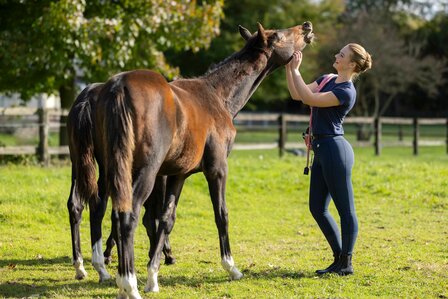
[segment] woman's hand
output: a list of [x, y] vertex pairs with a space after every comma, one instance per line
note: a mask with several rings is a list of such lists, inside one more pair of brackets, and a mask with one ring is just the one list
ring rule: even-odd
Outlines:
[[293, 70], [298, 69], [300, 67], [302, 60], [302, 52], [300, 51], [295, 51], [291, 60], [288, 65], [292, 71]]

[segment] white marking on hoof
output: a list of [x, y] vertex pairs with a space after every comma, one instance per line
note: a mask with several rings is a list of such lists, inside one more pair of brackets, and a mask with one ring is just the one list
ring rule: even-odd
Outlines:
[[159, 292], [158, 279], [158, 270], [153, 269], [149, 267], [148, 268], [148, 277], [146, 285], [144, 289], [145, 292]]
[[88, 276], [83, 265], [83, 260], [80, 256], [78, 259], [78, 260], [73, 262], [73, 264], [75, 268], [76, 273], [75, 277], [77, 280], [81, 280]]
[[243, 275], [237, 268], [234, 263], [232, 256], [228, 257], [226, 257], [222, 259], [221, 263], [223, 267], [229, 274], [231, 279], [234, 280], [238, 280], [242, 278], [243, 276]]
[[106, 269], [104, 259], [104, 257], [102, 253], [102, 241], [100, 238], [92, 247], [92, 263], [99, 275], [99, 281], [100, 283], [111, 279], [112, 278], [111, 276]]
[[119, 288], [119, 293], [117, 297], [118, 298], [141, 299], [141, 297], [138, 291], [137, 284], [137, 279], [135, 275], [136, 274], [126, 274], [128, 275], [120, 276], [122, 275], [117, 275], [116, 281], [117, 285]]

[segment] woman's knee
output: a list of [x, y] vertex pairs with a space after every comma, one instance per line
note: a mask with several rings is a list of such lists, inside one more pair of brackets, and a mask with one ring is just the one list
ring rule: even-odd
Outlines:
[[328, 210], [324, 207], [323, 207], [320, 205], [310, 202], [309, 207], [309, 209], [312, 215], [315, 219], [318, 219], [324, 217], [324, 216], [327, 211]]
[[358, 220], [355, 211], [349, 211], [349, 212], [342, 214], [340, 212], [341, 221], [341, 225], [343, 230], [345, 228], [346, 231], [355, 232], [359, 231], [358, 230]]

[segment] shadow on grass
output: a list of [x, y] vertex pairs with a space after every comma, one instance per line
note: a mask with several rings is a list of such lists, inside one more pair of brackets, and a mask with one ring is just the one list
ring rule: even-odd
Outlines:
[[[223, 275], [216, 277], [204, 277], [203, 275], [199, 275], [195, 277], [179, 275], [163, 276], [159, 277], [159, 284], [163, 287], [175, 287], [176, 285], [180, 285], [188, 287], [198, 287], [205, 284], [221, 284], [226, 283], [230, 281], [229, 277], [223, 271]], [[253, 270], [249, 269], [245, 269], [241, 272], [245, 275], [241, 280], [261, 280], [284, 279], [298, 279], [314, 277], [316, 275], [313, 273], [305, 273], [292, 271], [287, 269], [275, 268], [268, 268], [270, 269]]]
[[88, 289], [89, 297], [100, 297], [104, 295], [101, 291], [95, 294], [95, 290], [98, 290], [111, 287], [113, 282], [107, 283], [100, 283], [89, 281], [73, 281], [72, 283], [60, 284], [55, 284], [56, 282], [60, 283], [60, 280], [54, 280], [52, 281], [46, 278], [42, 279], [34, 279], [35, 283], [23, 283], [14, 281], [10, 281], [0, 284], [0, 297], [13, 298], [25, 298], [34, 297], [39, 298], [52, 297], [56, 294], [60, 294], [62, 289], [70, 292], [63, 295], [66, 298], [78, 298], [80, 293], [85, 293]]
[[[74, 298], [87, 291], [90, 297], [100, 297], [104, 295], [104, 288], [116, 288], [114, 280], [104, 283], [100, 283], [89, 280], [75, 281], [74, 277], [66, 281], [62, 278], [51, 278], [43, 276], [34, 276], [28, 277], [12, 278], [7, 281], [2, 281], [0, 285], [0, 297], [14, 298], [35, 297], [52, 297], [56, 294], [63, 292], [65, 297]], [[14, 260], [0, 260], [0, 277], [2, 272], [22, 267], [31, 267], [35, 270], [47, 272], [52, 270], [57, 271], [59, 269], [51, 269], [50, 265], [57, 265], [65, 268], [61, 271], [72, 270], [70, 258], [66, 256], [48, 259]], [[245, 269], [242, 271], [244, 275], [243, 280], [260, 280], [283, 279], [300, 279], [314, 277], [315, 273], [299, 272], [279, 267], [259, 269]], [[175, 287], [181, 285], [185, 287], [190, 287], [195, 288], [204, 284], [223, 284], [230, 281], [228, 277], [225, 273], [217, 277], [206, 277], [199, 275], [194, 277], [182, 275], [163, 276], [158, 278], [161, 286], [168, 286]], [[139, 281], [140, 289], [142, 281]], [[21, 271], [27, 271], [22, 268]]]
[[28, 259], [24, 260], [14, 259], [4, 260], [0, 260], [0, 268], [7, 267], [14, 267], [18, 265], [25, 266], [34, 266], [45, 265], [64, 264], [68, 263], [71, 264], [71, 260], [72, 259], [67, 256], [62, 256], [64, 257], [49, 258], [51, 259], [42, 258]]
[[[45, 297], [52, 297], [56, 294], [60, 294], [62, 290], [69, 291], [64, 297], [73, 298], [79, 297], [79, 294], [89, 290], [89, 296], [96, 297], [101, 297], [102, 293], [94, 294], [96, 290], [112, 287], [111, 286], [115, 287], [115, 282], [112, 280], [105, 283], [101, 283], [85, 280], [77, 281], [74, 277], [74, 271], [71, 264], [71, 259], [67, 256], [63, 256], [49, 259], [42, 258], [19, 260], [20, 259], [0, 260], [0, 278], [3, 272], [10, 271], [19, 271], [24, 273], [28, 271], [33, 271], [42, 272], [42, 276], [34, 274], [26, 275], [20, 274], [20, 277], [15, 278], [13, 277], [7, 280], [0, 280], [0, 297], [13, 298], [23, 298], [34, 297], [38, 298]], [[58, 273], [68, 271], [73, 271], [73, 276], [68, 280], [64, 280]], [[50, 271], [56, 272], [54, 278], [47, 277]], [[58, 266], [54, 269], [52, 266]]]
[[246, 278], [263, 279], [288, 278], [291, 279], [299, 279], [312, 277], [315, 276], [308, 273], [306, 273], [294, 271], [288, 269], [284, 269], [279, 267], [274, 267], [276, 268], [272, 268], [256, 270], [247, 269], [243, 270], [243, 273]]

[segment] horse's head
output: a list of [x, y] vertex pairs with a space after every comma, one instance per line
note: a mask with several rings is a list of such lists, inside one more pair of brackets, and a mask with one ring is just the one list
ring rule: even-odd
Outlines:
[[267, 59], [267, 64], [263, 75], [267, 75], [277, 68], [286, 64], [291, 60], [293, 52], [297, 50], [303, 50], [307, 44], [311, 43], [314, 37], [313, 29], [311, 22], [305, 22], [301, 25], [298, 25], [287, 29], [269, 30], [265, 30], [262, 25], [258, 22], [258, 31], [252, 35], [246, 28], [239, 26], [240, 35], [248, 42], [246, 46], [248, 50], [256, 51], [264, 53]]

